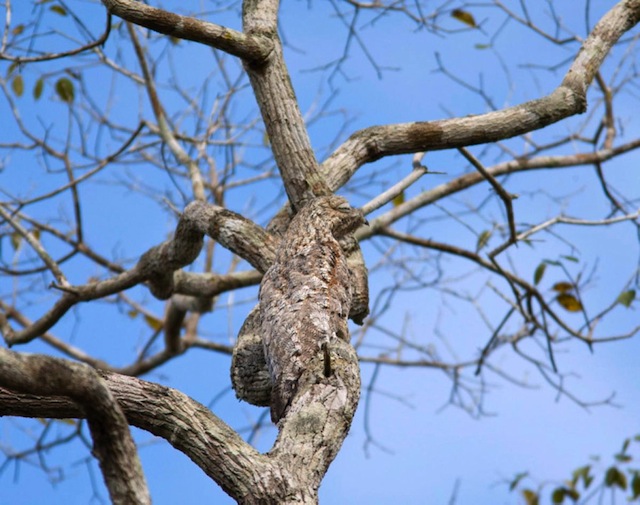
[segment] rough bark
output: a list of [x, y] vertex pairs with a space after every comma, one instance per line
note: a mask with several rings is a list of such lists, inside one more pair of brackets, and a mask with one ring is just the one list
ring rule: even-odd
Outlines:
[[[91, 372], [100, 376], [121, 409], [128, 423], [164, 439], [187, 456], [239, 503], [254, 504], [315, 503], [320, 480], [341, 446], [356, 408], [359, 390], [359, 371], [355, 350], [345, 342], [343, 347], [340, 343], [333, 349], [335, 373], [322, 384], [309, 384], [309, 393], [297, 397], [292, 404], [291, 413], [280, 426], [280, 435], [269, 454], [261, 455], [207, 408], [177, 390], [131, 377], [105, 371]], [[0, 416], [15, 416], [37, 418], [86, 418], [86, 413], [81, 404], [66, 394], [68, 390], [56, 387], [48, 389], [35, 381], [32, 375], [8, 381], [6, 368], [0, 367]], [[309, 476], [302, 475], [301, 462], [309, 465]], [[29, 384], [33, 386], [33, 394], [23, 392]], [[315, 433], [315, 428], [323, 426], [325, 430]], [[0, 363], [11, 363], [2, 356]], [[53, 358], [37, 356], [47, 362]]]
[[609, 51], [625, 33], [637, 24], [640, 19], [640, 0], [625, 0], [618, 3], [602, 17], [587, 38], [559, 86], [547, 96], [512, 107], [488, 113], [443, 120], [374, 126], [355, 132], [324, 161], [322, 169], [330, 188], [334, 190], [344, 185], [361, 166], [387, 156], [446, 149], [495, 142], [540, 129], [574, 115], [584, 113], [587, 106], [587, 91]]
[[277, 26], [279, 2], [275, 0], [252, 0], [243, 2], [243, 25], [245, 33], [269, 39], [274, 47], [267, 59], [259, 62], [244, 60], [245, 67], [255, 94], [289, 201], [295, 211], [303, 207], [306, 202], [314, 196], [325, 196], [331, 193], [320, 173], [319, 168], [283, 57]]
[[[296, 369], [295, 388], [276, 417], [280, 434], [268, 455], [260, 454], [202, 405], [175, 390], [117, 374], [96, 371], [87, 366], [40, 356], [22, 356], [0, 348], [0, 415], [34, 417], [87, 418], [109, 491], [115, 503], [148, 503], [149, 498], [127, 424], [135, 425], [163, 438], [188, 456], [239, 503], [316, 503], [319, 484], [345, 438], [358, 403], [360, 380], [356, 352], [344, 338], [333, 338], [329, 347], [310, 353], [308, 363]], [[298, 211], [315, 196], [326, 196], [343, 185], [364, 164], [386, 156], [450, 148], [497, 141], [539, 129], [586, 110], [586, 92], [609, 50], [640, 18], [640, 0], [624, 0], [615, 5], [594, 28], [558, 88], [542, 98], [499, 111], [456, 119], [377, 126], [356, 132], [326, 160], [319, 170], [284, 62], [277, 27], [278, 2], [274, 0], [244, 1], [244, 33], [168, 12], [129, 0], [102, 0], [109, 11], [129, 21], [160, 32], [206, 44], [242, 58], [262, 114], [282, 180], [293, 209]], [[84, 286], [58, 286], [65, 293], [49, 312], [24, 330], [15, 332], [3, 314], [0, 325], [8, 344], [25, 343], [44, 333], [76, 303], [106, 296], [145, 282], [158, 298], [167, 298], [180, 289], [187, 294], [202, 295], [196, 279], [178, 270], [194, 261], [201, 249], [205, 233], [264, 273], [274, 262], [277, 239], [251, 221], [220, 207], [196, 201], [185, 209], [174, 238], [146, 252], [136, 267], [116, 277]], [[256, 356], [255, 319], [247, 320], [247, 334], [254, 333], [247, 356], [236, 353], [233, 366], [248, 367], [238, 372], [250, 377], [264, 371]], [[366, 271], [360, 257], [351, 265], [354, 275], [350, 280], [340, 279], [341, 286], [355, 282], [366, 287]], [[248, 278], [233, 277], [219, 282], [257, 282], [261, 274], [253, 272]], [[412, 210], [405, 203], [396, 209], [398, 215]], [[244, 396], [265, 394], [264, 385]], [[371, 235], [388, 223], [380, 222], [367, 233]], [[261, 320], [261, 334], [269, 324], [268, 316]], [[471, 185], [475, 173], [464, 180]], [[264, 405], [264, 396], [254, 400]]]
[[263, 37], [250, 35], [213, 23], [205, 22], [189, 16], [183, 16], [132, 0], [101, 0], [109, 12], [130, 22], [153, 30], [161, 33], [207, 45], [224, 51], [248, 61], [260, 61], [266, 58], [272, 50], [272, 46], [269, 40]]
[[[240, 215], [218, 206], [200, 202], [192, 202], [185, 209], [179, 221], [173, 238], [152, 248], [143, 255], [135, 267], [113, 278], [81, 286], [60, 287], [64, 294], [47, 313], [28, 327], [17, 332], [13, 329], [4, 315], [0, 314], [0, 329], [8, 345], [27, 343], [47, 331], [77, 303], [105, 297], [142, 283], [147, 282], [152, 293], [160, 299], [168, 299], [175, 291], [175, 273], [179, 268], [191, 264], [200, 252], [205, 234], [246, 260], [263, 273], [273, 261], [276, 241], [264, 229]], [[226, 277], [220, 281], [219, 288], [230, 288], [236, 281]], [[183, 286], [187, 277], [178, 275], [177, 279]]]
[[[104, 480], [114, 504], [122, 505], [151, 503], [149, 494], [135, 446], [129, 430], [129, 425], [118, 403], [98, 373], [88, 365], [74, 363], [56, 358], [38, 355], [24, 355], [0, 348], [0, 385], [22, 393], [44, 395], [61, 395], [67, 397], [79, 406], [88, 422], [94, 445], [92, 453], [99, 461]], [[5, 409], [4, 402], [0, 402]]]

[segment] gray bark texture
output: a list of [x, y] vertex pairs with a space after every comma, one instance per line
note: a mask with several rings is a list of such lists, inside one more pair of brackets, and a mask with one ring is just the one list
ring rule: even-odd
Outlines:
[[361, 212], [349, 206], [347, 201], [337, 195], [312, 199], [294, 218], [278, 248], [274, 265], [265, 273], [260, 290], [260, 309], [261, 329], [266, 359], [273, 388], [270, 405], [272, 421], [276, 423], [285, 416], [294, 396], [300, 393], [303, 371], [308, 375], [307, 381], [318, 382], [334, 374], [330, 356], [336, 340], [350, 341], [347, 320], [351, 304], [351, 277], [347, 261], [338, 240], [355, 231], [365, 220]]
[[[135, 0], [101, 0], [109, 12], [129, 22], [226, 51], [242, 60], [263, 118], [291, 211], [282, 211], [267, 230], [240, 215], [203, 201], [192, 202], [184, 209], [173, 238], [145, 252], [136, 266], [109, 279], [80, 286], [58, 285], [62, 294], [53, 307], [37, 320], [27, 324], [7, 308], [0, 314], [0, 329], [8, 346], [23, 344], [43, 335], [76, 304], [109, 296], [145, 282], [155, 296], [163, 300], [178, 295], [212, 298], [223, 291], [262, 282], [259, 306], [251, 312], [241, 330], [232, 361], [231, 381], [238, 397], [256, 405], [269, 406], [279, 434], [270, 452], [261, 455], [207, 408], [176, 390], [102, 369], [103, 364], [96, 361], [93, 368], [74, 362], [0, 349], [0, 415], [88, 419], [95, 452], [114, 503], [149, 503], [149, 496], [128, 425], [136, 426], [163, 438], [186, 455], [234, 499], [245, 504], [314, 504], [321, 481], [349, 431], [361, 392], [358, 358], [348, 339], [347, 316], [360, 324], [368, 312], [367, 272], [358, 243], [383, 230], [386, 226], [433, 200], [435, 194], [456, 190], [444, 184], [422, 198], [396, 206], [385, 218], [355, 232], [364, 221], [363, 214], [332, 194], [346, 183], [361, 166], [382, 157], [493, 142], [535, 130], [586, 110], [586, 92], [609, 50], [640, 18], [640, 0], [620, 0], [594, 27], [558, 88], [540, 99], [486, 114], [435, 121], [374, 126], [354, 133], [320, 165], [315, 157], [286, 67], [277, 30], [278, 0], [244, 0], [242, 32], [157, 9]], [[200, 254], [205, 234], [249, 263], [256, 271], [216, 276], [181, 272]], [[187, 310], [206, 310], [207, 302], [176, 297], [171, 331], [177, 333]], [[472, 173], [462, 183], [472, 184], [482, 177]], [[122, 372], [133, 374], [145, 372], [143, 366]], [[180, 352], [179, 341], [168, 352]], [[24, 327], [15, 331], [12, 320]]]

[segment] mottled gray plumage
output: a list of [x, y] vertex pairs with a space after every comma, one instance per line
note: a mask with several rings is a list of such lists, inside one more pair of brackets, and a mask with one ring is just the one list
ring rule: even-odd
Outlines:
[[326, 342], [331, 349], [331, 342], [338, 338], [348, 340], [347, 318], [351, 302], [351, 280], [347, 262], [338, 240], [354, 231], [361, 225], [366, 222], [360, 210], [352, 208], [344, 198], [336, 196], [314, 198], [294, 217], [277, 250], [275, 261], [265, 274], [260, 289], [261, 332], [263, 339], [266, 360], [273, 387], [271, 398], [271, 418], [276, 423], [285, 415], [293, 397], [296, 393], [300, 376], [307, 367], [319, 366], [319, 374], [324, 373], [322, 345]]
[[271, 404], [271, 380], [265, 358], [263, 340], [261, 336], [261, 322], [259, 306], [257, 304], [247, 317], [239, 332], [236, 344], [233, 350], [231, 366], [231, 383], [237, 397], [253, 405], [264, 407]]

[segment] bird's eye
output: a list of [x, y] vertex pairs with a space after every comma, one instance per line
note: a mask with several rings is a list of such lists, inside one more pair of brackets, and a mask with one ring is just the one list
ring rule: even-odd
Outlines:
[[347, 203], [342, 203], [336, 208], [340, 211], [347, 212], [351, 210], [351, 206]]

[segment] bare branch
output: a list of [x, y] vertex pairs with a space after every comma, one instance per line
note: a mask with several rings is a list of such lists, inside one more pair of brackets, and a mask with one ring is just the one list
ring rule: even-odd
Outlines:
[[141, 46], [132, 23], [127, 23], [128, 32], [133, 44], [145, 81], [145, 85], [159, 129], [160, 136], [168, 146], [178, 161], [187, 168], [192, 184], [193, 193], [194, 199], [202, 202], [206, 201], [203, 179], [197, 164], [185, 151], [177, 141], [170, 127], [163, 107], [157, 92], [155, 83], [149, 68], [144, 50]]
[[65, 293], [46, 314], [29, 327], [17, 333], [9, 327], [6, 318], [2, 328], [5, 340], [9, 345], [29, 342], [49, 329], [74, 305], [79, 302], [105, 297], [147, 281], [153, 294], [160, 299], [167, 299], [174, 291], [174, 272], [184, 266], [191, 264], [199, 254], [202, 247], [203, 234], [207, 234], [232, 251], [244, 258], [262, 271], [266, 270], [273, 260], [275, 248], [275, 240], [260, 227], [242, 216], [222, 208], [196, 201], [187, 206], [177, 226], [175, 235], [173, 239], [151, 249], [142, 255], [136, 267], [113, 278], [81, 286], [70, 286], [64, 288]]
[[[104, 33], [95, 40], [87, 44], [71, 50], [57, 53], [48, 53], [43, 55], [30, 57], [22, 56], [14, 56], [6, 53], [6, 37], [9, 32], [9, 22], [6, 23], [2, 41], [2, 47], [0, 50], [0, 60], [4, 60], [11, 61], [18, 64], [23, 64], [33, 62], [40, 62], [54, 60], [73, 56], [90, 50], [103, 45], [107, 40], [109, 36], [111, 28], [111, 15], [107, 12], [106, 21], [106, 27]], [[9, 17], [11, 11], [10, 6], [8, 6], [6, 12]], [[11, 3], [7, 2], [8, 5]]]
[[640, 0], [621, 1], [603, 17], [583, 44], [581, 49], [559, 87], [545, 97], [527, 102], [517, 106], [484, 114], [429, 122], [419, 122], [370, 127], [356, 132], [323, 163], [323, 169], [331, 175], [333, 185], [341, 186], [360, 166], [386, 156], [462, 147], [506, 139], [542, 128], [566, 118], [586, 111], [586, 92], [609, 51], [622, 36], [640, 20]]
[[132, 0], [101, 0], [110, 13], [130, 22], [164, 34], [201, 43], [219, 49], [249, 62], [257, 62], [264, 61], [272, 51], [273, 45], [268, 38], [257, 35], [248, 35], [213, 23], [205, 22], [189, 16], [184, 16], [160, 9]]
[[[503, 202], [506, 210], [507, 218], [509, 229], [509, 239], [507, 243], [509, 245], [516, 243], [516, 236], [515, 221], [512, 202], [514, 195], [509, 194], [473, 155], [466, 148], [459, 148], [459, 150], [463, 155], [482, 175], [490, 184]], [[492, 252], [490, 256], [494, 255]]]
[[47, 267], [51, 272], [58, 283], [64, 287], [68, 287], [69, 284], [65, 276], [58, 265], [50, 256], [42, 246], [39, 240], [26, 230], [17, 220], [12, 217], [11, 213], [6, 210], [1, 204], [0, 206], [0, 216], [31, 246]]
[[4, 349], [0, 349], [0, 386], [20, 393], [53, 396], [66, 396], [79, 404], [88, 421], [94, 444], [94, 453], [100, 463], [104, 478], [114, 504], [150, 504], [151, 500], [127, 421], [113, 395], [101, 377], [91, 367], [41, 355], [23, 355]]
[[363, 206], [362, 210], [365, 215], [367, 215], [376, 210], [403, 193], [404, 190], [410, 186], [426, 173], [428, 173], [428, 168], [418, 163], [409, 175], [384, 192], [380, 194]]
[[[176, 390], [138, 379], [107, 372], [98, 372], [121, 408], [129, 423], [166, 440], [177, 449], [185, 454], [228, 493], [238, 499], [251, 494], [251, 489], [261, 477], [268, 478], [269, 468], [266, 457], [261, 455], [241, 439], [239, 435], [202, 405]], [[82, 418], [86, 415], [77, 404], [62, 397], [67, 390], [57, 384], [57, 389], [52, 387], [48, 396], [45, 391], [34, 390], [39, 396], [12, 392], [13, 387], [0, 386], [0, 415], [10, 415], [26, 417]], [[4, 368], [0, 359], [0, 369], [4, 375]]]

